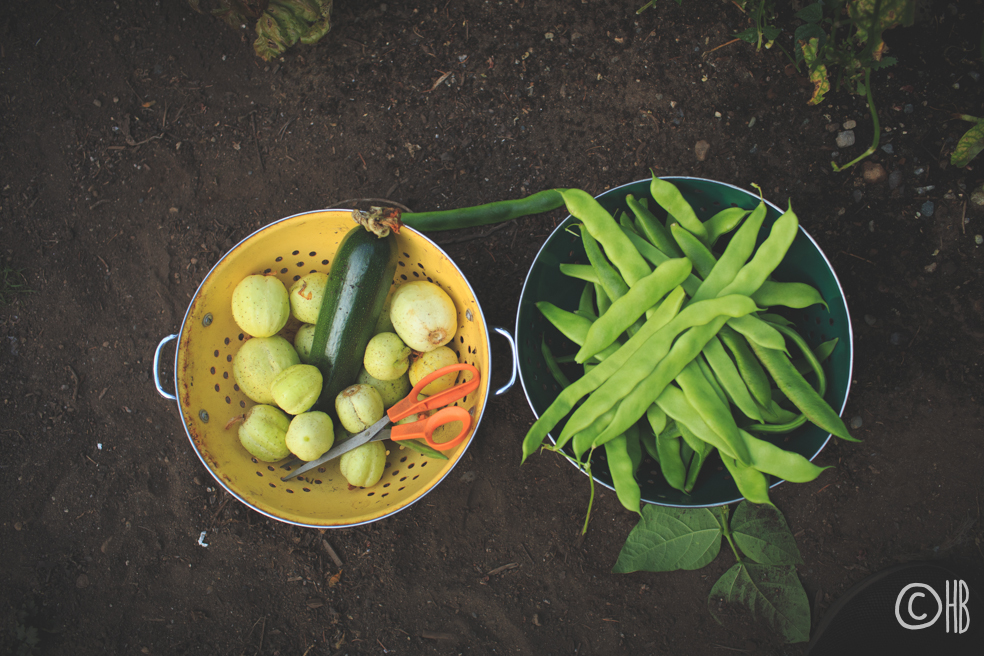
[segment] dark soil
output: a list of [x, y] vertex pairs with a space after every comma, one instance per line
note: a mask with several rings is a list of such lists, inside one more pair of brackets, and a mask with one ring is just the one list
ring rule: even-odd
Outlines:
[[[819, 107], [808, 106], [810, 87], [779, 52], [728, 42], [748, 21], [732, 4], [693, 0], [635, 14], [638, 2], [588, 0], [335, 3], [335, 27], [319, 45], [294, 47], [275, 63], [256, 59], [249, 37], [178, 2], [64, 1], [60, 3], [5, 3], [0, 12], [0, 256], [9, 281], [27, 287], [0, 306], [2, 399], [0, 652], [46, 654], [656, 654], [800, 654], [744, 612], [719, 625], [707, 610], [707, 594], [734, 559], [728, 552], [698, 572], [616, 575], [609, 572], [635, 519], [602, 490], [586, 538], [579, 535], [588, 496], [587, 478], [558, 457], [543, 453], [519, 467], [519, 444], [534, 418], [519, 388], [490, 401], [474, 443], [457, 470], [421, 503], [373, 525], [320, 532], [268, 519], [229, 497], [195, 457], [176, 406], [157, 395], [150, 365], [160, 339], [177, 331], [197, 286], [220, 257], [254, 230], [279, 218], [357, 198], [386, 197], [419, 211], [473, 205], [556, 187], [580, 187], [593, 193], [650, 175], [694, 175], [761, 190], [779, 206], [791, 198], [803, 224], [827, 254], [845, 289], [854, 328], [854, 378], [845, 418], [860, 421], [861, 444], [831, 442], [816, 462], [836, 466], [811, 484], [778, 486], [771, 494], [794, 532], [805, 563], [798, 571], [817, 619], [849, 587], [872, 572], [912, 559], [956, 558], [981, 567], [980, 491], [984, 472], [984, 255], [974, 236], [984, 232], [984, 212], [969, 196], [984, 180], [981, 161], [956, 170], [948, 157], [967, 125], [951, 113], [982, 114], [981, 1], [933, 4], [917, 25], [888, 34], [898, 65], [873, 76], [884, 149], [868, 160], [901, 174], [901, 186], [864, 182], [861, 167], [834, 174], [830, 160], [846, 162], [868, 147], [873, 127], [863, 99], [840, 91]], [[522, 282], [542, 242], [564, 212], [518, 220], [496, 232], [433, 233], [474, 286], [489, 325], [513, 326]], [[492, 378], [500, 385], [510, 365], [505, 348], [495, 348]], [[856, 120], [857, 145], [838, 150], [836, 132]], [[700, 140], [710, 144], [706, 160], [694, 155]]]

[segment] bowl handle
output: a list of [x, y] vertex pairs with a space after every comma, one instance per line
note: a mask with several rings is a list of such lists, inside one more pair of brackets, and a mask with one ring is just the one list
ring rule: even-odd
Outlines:
[[510, 389], [515, 384], [518, 373], [518, 355], [514, 338], [509, 331], [501, 327], [493, 327], [495, 331], [507, 339], [510, 347], [512, 364], [512, 373], [510, 379], [507, 384], [495, 391], [495, 395], [501, 395]]
[[155, 351], [153, 362], [153, 374], [155, 386], [159, 394], [167, 400], [177, 401], [177, 397], [165, 391], [162, 386], [159, 375], [159, 364], [161, 351], [166, 343], [178, 338], [178, 334], [171, 334], [162, 339]]

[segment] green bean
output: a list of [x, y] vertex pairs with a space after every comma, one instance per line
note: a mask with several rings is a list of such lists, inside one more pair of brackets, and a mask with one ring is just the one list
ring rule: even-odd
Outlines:
[[[813, 351], [814, 356], [817, 361], [821, 363], [827, 359], [833, 351], [839, 339], [835, 338], [819, 344]], [[811, 363], [804, 357], [793, 361], [793, 364], [800, 373], [804, 376], [813, 371]]]
[[594, 283], [596, 302], [599, 317], [604, 315], [610, 307], [612, 302], [608, 294], [600, 283]]
[[773, 324], [778, 331], [794, 342], [803, 354], [804, 358], [809, 365], [812, 372], [816, 375], [817, 379], [816, 391], [822, 397], [826, 392], [827, 387], [825, 374], [819, 360], [816, 356], [811, 348], [798, 332], [792, 328], [781, 324]]
[[[665, 254], [643, 238], [631, 233], [626, 233], [632, 244], [644, 257], [647, 261], [651, 262], [654, 266], [658, 266], [673, 258]], [[701, 284], [701, 280], [691, 273], [682, 285], [689, 296], [693, 296]]]
[[659, 455], [658, 459], [661, 471], [668, 484], [675, 489], [683, 491], [686, 482], [687, 466], [681, 455], [681, 437], [679, 431], [665, 430], [656, 436], [656, 447]]
[[739, 271], [732, 282], [719, 291], [719, 295], [738, 293], [749, 295], [755, 293], [783, 259], [793, 241], [798, 233], [798, 218], [790, 208], [780, 216], [773, 225], [769, 235], [756, 251], [750, 260]]
[[591, 265], [564, 263], [559, 264], [560, 271], [565, 275], [585, 281], [585, 282], [596, 283], [600, 282], [596, 272]]
[[721, 330], [719, 337], [735, 358], [735, 362], [740, 373], [754, 399], [761, 405], [767, 407], [773, 403], [771, 395], [771, 386], [767, 375], [761, 364], [750, 349], [746, 340], [736, 332], [726, 326]]
[[521, 199], [501, 201], [465, 208], [428, 212], [402, 213], [400, 217], [403, 223], [419, 231], [435, 231], [480, 226], [507, 221], [520, 217], [547, 212], [564, 206], [563, 189], [552, 189], [538, 192]]
[[816, 304], [820, 304], [827, 309], [827, 305], [817, 289], [811, 285], [805, 283], [791, 282], [779, 282], [766, 280], [752, 296], [756, 303], [763, 307], [782, 306], [797, 309], [809, 307]]
[[684, 365], [675, 379], [683, 391], [687, 399], [706, 423], [730, 446], [729, 452], [744, 464], [750, 463], [750, 457], [740, 435], [733, 415], [728, 406], [719, 399], [700, 370], [695, 359]]
[[722, 460], [735, 482], [739, 492], [745, 499], [752, 503], [773, 505], [768, 496], [769, 484], [765, 474], [750, 466], [744, 465], [730, 457], [722, 456]]
[[[563, 432], [573, 433], [583, 429], [618, 400], [626, 396], [626, 390], [634, 390], [634, 386], [645, 378], [654, 368], [659, 369], [665, 356], [678, 346], [672, 342], [676, 336], [697, 326], [702, 329], [712, 327], [711, 336], [716, 332], [728, 317], [742, 315], [754, 310], [754, 305], [748, 297], [735, 295], [711, 300], [689, 306], [659, 330], [648, 342], [645, 349], [640, 349], [637, 355], [621, 367], [618, 376], [606, 379], [569, 419]], [[623, 418], [620, 431], [606, 435], [612, 438], [640, 418], [652, 400], [640, 408], [634, 420], [626, 423]], [[679, 364], [679, 369], [694, 357], [696, 353]], [[674, 379], [680, 370], [675, 370], [669, 380]], [[645, 323], [648, 328], [651, 319]], [[637, 409], [634, 405], [632, 411]]]
[[683, 491], [688, 494], [693, 490], [698, 476], [702, 467], [713, 449], [709, 444], [700, 440], [683, 424], [678, 424], [683, 439], [691, 448], [694, 452], [694, 456], [691, 458], [688, 468]]
[[860, 441], [850, 435], [841, 418], [793, 366], [786, 354], [778, 350], [770, 349], [751, 343], [752, 350], [776, 382], [779, 388], [789, 399], [811, 422], [830, 433], [848, 441]]
[[714, 336], [708, 343], [702, 352], [722, 388], [733, 403], [748, 417], [761, 422], [762, 418], [757, 406], [749, 391], [747, 386], [735, 364], [725, 350], [718, 336]]
[[629, 287], [602, 252], [598, 244], [588, 231], [582, 227], [581, 236], [587, 256], [598, 277], [599, 283], [604, 289], [610, 299], [615, 300], [619, 298], [627, 292]]
[[752, 424], [745, 427], [745, 430], [756, 433], [781, 434], [790, 432], [800, 427], [806, 423], [807, 419], [805, 415], [801, 413], [785, 423], [768, 423]]
[[[592, 323], [590, 319], [562, 309], [547, 301], [536, 302], [536, 307], [540, 310], [541, 314], [567, 338], [579, 346], [582, 344]], [[619, 345], [613, 344], [595, 355], [600, 361], [617, 351]]]
[[623, 211], [619, 212], [618, 222], [620, 226], [642, 236], [638, 230], [635, 224], [629, 215]]
[[[608, 426], [615, 415], [616, 410], [613, 408], [598, 418], [596, 422], [590, 426], [569, 438], [575, 458], [578, 462], [582, 462], [585, 453], [592, 449], [595, 438]], [[560, 448], [569, 441], [562, 438], [557, 440], [557, 448]]]
[[[623, 434], [605, 444], [605, 451], [617, 498], [626, 509], [636, 513], [640, 513], [641, 496], [641, 489], [635, 478], [635, 470], [629, 450], [629, 435]], [[635, 436], [635, 448], [639, 447], [637, 430]]]
[[718, 449], [723, 456], [734, 457], [731, 444], [726, 442], [705, 422], [680, 388], [675, 385], [671, 384], [666, 386], [654, 403], [667, 414], [674, 422], [677, 427], [685, 425], [699, 439]]
[[701, 277], [706, 278], [714, 267], [716, 259], [709, 249], [694, 235], [677, 223], [671, 223], [670, 228], [671, 234], [683, 252], [693, 263], [694, 268]]
[[649, 339], [676, 316], [682, 304], [685, 294], [675, 289], [660, 307], [659, 311], [645, 323], [643, 329], [633, 336], [612, 355], [564, 390], [530, 428], [524, 439], [522, 461], [539, 448], [549, 431], [566, 416], [580, 399], [596, 389], [624, 366]]
[[720, 237], [735, 229], [748, 214], [751, 211], [736, 207], [730, 207], [722, 210], [703, 223], [708, 233], [708, 239], [707, 246], [712, 249]]
[[567, 377], [561, 370], [544, 338], [541, 341], [541, 352], [548, 370], [554, 379], [563, 389], [570, 385], [570, 381]]
[[[806, 364], [806, 372], [797, 368], [798, 372], [804, 376], [809, 373], [815, 374], [817, 381], [815, 389], [818, 395], [822, 398], [826, 392], [826, 378], [819, 359], [800, 335], [794, 329], [783, 324], [774, 324], [781, 332], [789, 337], [805, 355], [803, 359]], [[807, 419], [806, 415], [802, 413], [799, 415], [779, 423], [753, 424], [747, 427], [747, 430], [759, 433], [784, 433], [792, 431], [805, 423]], [[774, 406], [780, 410], [778, 405]]]
[[670, 257], [683, 257], [682, 253], [667, 230], [640, 200], [630, 194], [626, 196], [625, 201], [636, 217], [637, 225], [641, 230], [641, 234], [645, 236], [651, 244]]
[[749, 341], [765, 347], [777, 350], [786, 351], [785, 341], [774, 325], [761, 320], [755, 315], [750, 314], [742, 317], [733, 319], [728, 322], [728, 326], [745, 337]]
[[707, 383], [714, 392], [718, 398], [725, 407], [730, 407], [730, 400], [724, 391], [706, 360], [703, 352], [696, 357], [694, 361], [698, 366]]
[[[669, 215], [697, 237], [702, 243], [707, 244], [709, 236], [707, 230], [677, 187], [670, 182], [659, 179], [653, 174], [650, 189], [651, 196]], [[671, 223], [668, 218], [667, 224]]]
[[651, 405], [647, 410], [646, 417], [652, 430], [655, 435], [659, 435], [667, 426], [668, 418], [665, 412], [656, 405]]
[[753, 253], [760, 229], [767, 212], [765, 204], [761, 202], [734, 235], [723, 253], [696, 292], [692, 294], [694, 302], [718, 296], [722, 289], [732, 282]]
[[[624, 431], [628, 426], [636, 422], [672, 380], [676, 379], [687, 364], [696, 357], [712, 336], [718, 332], [728, 317], [718, 316], [709, 323], [688, 329], [673, 345], [648, 376], [634, 386], [628, 394], [624, 396], [612, 424], [595, 440], [598, 445]], [[578, 411], [582, 410], [599, 394], [594, 394]], [[644, 361], [642, 357], [636, 361]]]
[[773, 313], [765, 313], [763, 312], [758, 315], [760, 319], [771, 323], [784, 325], [787, 326], [794, 326], [794, 323], [781, 315]]
[[781, 425], [790, 424], [796, 421], [804, 415], [792, 412], [782, 407], [774, 400], [770, 399], [768, 406], [758, 406], [764, 422], [775, 425]]
[[691, 263], [686, 257], [668, 261], [640, 280], [622, 297], [614, 300], [609, 310], [605, 312], [590, 327], [581, 348], [576, 357], [577, 361], [582, 363], [590, 357], [616, 341], [617, 337], [634, 325], [638, 319], [685, 279], [691, 270]]
[[822, 472], [832, 467], [819, 467], [803, 456], [795, 452], [786, 450], [765, 440], [761, 440], [745, 431], [742, 431], [742, 436], [752, 456], [752, 466], [760, 471], [794, 483], [803, 483], [815, 480]]
[[650, 267], [636, 249], [632, 247], [631, 242], [618, 224], [596, 199], [586, 192], [575, 189], [568, 189], [560, 192], [570, 214], [583, 222], [591, 236], [599, 242], [627, 284], [631, 285], [651, 271]]
[[595, 309], [594, 300], [595, 292], [593, 284], [584, 284], [581, 295], [579, 299], [578, 310], [577, 312], [582, 316], [589, 316], [595, 314]]

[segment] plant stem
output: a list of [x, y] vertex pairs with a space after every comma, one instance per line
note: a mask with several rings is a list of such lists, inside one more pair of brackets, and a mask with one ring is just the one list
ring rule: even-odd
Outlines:
[[731, 547], [736, 559], [739, 564], [744, 565], [743, 560], [739, 551], [733, 540], [730, 530], [728, 518], [728, 506], [722, 506], [720, 512], [720, 518], [719, 522], [724, 536]]
[[586, 534], [595, 495], [594, 482], [593, 475], [591, 474], [590, 461], [590, 457], [588, 461], [584, 466], [584, 470], [587, 474], [589, 479], [590, 489], [589, 501], [584, 524], [582, 530], [582, 535]]
[[880, 124], [873, 98], [870, 81], [870, 68], [865, 68], [865, 92], [871, 115], [874, 129], [873, 141], [869, 148], [856, 158], [844, 166], [838, 166], [835, 162], [831, 162], [834, 171], [839, 172], [851, 167], [875, 152], [879, 144], [880, 138]]

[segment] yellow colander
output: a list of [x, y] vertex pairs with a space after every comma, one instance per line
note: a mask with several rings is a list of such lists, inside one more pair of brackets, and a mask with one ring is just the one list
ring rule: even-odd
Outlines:
[[[212, 268], [193, 297], [178, 334], [165, 337], [158, 345], [154, 360], [154, 377], [158, 392], [167, 399], [177, 401], [191, 445], [215, 480], [244, 504], [269, 517], [292, 524], [313, 527], [347, 527], [375, 521], [406, 508], [432, 490], [456, 466], [473, 439], [489, 395], [489, 336], [482, 311], [470, 284], [445, 252], [428, 238], [405, 226], [398, 235], [399, 259], [394, 285], [413, 280], [429, 280], [441, 286], [451, 297], [458, 311], [458, 330], [450, 346], [458, 353], [459, 361], [472, 364], [481, 372], [480, 388], [455, 404], [470, 410], [474, 419], [469, 436], [442, 461], [387, 442], [387, 465], [381, 482], [370, 488], [351, 488], [338, 470], [338, 460], [327, 463], [301, 479], [280, 481], [288, 472], [278, 463], [265, 463], [252, 458], [238, 442], [238, 424], [226, 425], [254, 404], [236, 386], [231, 363], [245, 336], [231, 317], [231, 295], [237, 283], [251, 273], [274, 274], [288, 286], [310, 271], [327, 271], [343, 236], [356, 225], [349, 210], [311, 211], [288, 217], [262, 228], [239, 243]], [[174, 368], [174, 395], [167, 392], [160, 383], [159, 364], [163, 345], [177, 338]], [[291, 339], [299, 324], [292, 319], [283, 333]]]

